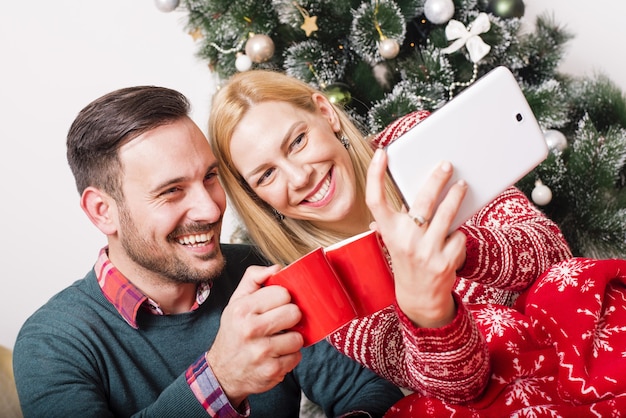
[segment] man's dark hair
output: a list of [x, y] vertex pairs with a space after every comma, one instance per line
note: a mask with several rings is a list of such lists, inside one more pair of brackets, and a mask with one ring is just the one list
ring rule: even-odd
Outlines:
[[80, 194], [89, 186], [98, 187], [120, 202], [123, 197], [121, 183], [123, 168], [118, 153], [119, 148], [145, 132], [176, 121], [189, 115], [190, 103], [182, 93], [167, 88], [152, 86], [138, 86], [116, 90], [95, 100], [82, 109], [70, 127], [67, 138], [67, 159], [75, 179], [77, 189]]

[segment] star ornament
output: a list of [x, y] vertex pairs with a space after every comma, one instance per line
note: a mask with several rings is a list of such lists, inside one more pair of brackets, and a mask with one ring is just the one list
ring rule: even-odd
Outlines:
[[189, 34], [192, 38], [195, 42], [196, 41], [202, 38], [203, 36], [202, 32], [200, 28], [195, 28], [195, 29], [190, 31]]
[[304, 22], [301, 26], [301, 29], [305, 31], [306, 36], [309, 37], [314, 32], [318, 30], [318, 27], [316, 23], [317, 19], [317, 16], [305, 16], [304, 18]]

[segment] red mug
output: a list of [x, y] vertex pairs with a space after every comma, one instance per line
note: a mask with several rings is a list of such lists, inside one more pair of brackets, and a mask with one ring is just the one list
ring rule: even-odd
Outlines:
[[393, 276], [387, 252], [380, 236], [376, 231], [368, 231], [325, 248], [326, 257], [348, 293], [351, 297], [357, 317], [362, 317], [370, 315], [394, 303], [395, 299], [395, 288]]
[[266, 280], [266, 285], [279, 285], [285, 287], [290, 293], [292, 300], [300, 309], [302, 313], [302, 320], [291, 329], [301, 333], [304, 339], [304, 346], [309, 346], [321, 340], [341, 326], [355, 317], [354, 309], [343, 287], [325, 258], [323, 248], [318, 248], [287, 266]]
[[393, 277], [384, 246], [378, 232], [369, 231], [340, 242], [325, 249], [319, 248], [302, 257], [268, 278], [265, 285], [280, 285], [288, 290], [294, 303], [299, 307], [302, 313], [302, 319], [292, 330], [300, 332], [304, 339], [304, 347], [314, 344], [355, 318], [370, 315], [392, 304], [396, 298]]

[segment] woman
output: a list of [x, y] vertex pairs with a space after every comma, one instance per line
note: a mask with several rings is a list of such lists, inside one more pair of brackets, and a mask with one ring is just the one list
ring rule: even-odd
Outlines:
[[[437, 197], [451, 176], [453, 167], [444, 162], [434, 173], [407, 214], [402, 208], [401, 200], [385, 173], [386, 159], [381, 150], [372, 161], [373, 149], [344, 111], [330, 103], [322, 93], [295, 79], [279, 73], [256, 70], [235, 75], [214, 97], [209, 122], [209, 138], [220, 163], [220, 173], [224, 186], [252, 239], [269, 259], [286, 265], [319, 246], [326, 246], [366, 230], [374, 220], [392, 258], [396, 288], [396, 304], [369, 317], [356, 320], [331, 335], [328, 339], [336, 348], [400, 386], [453, 402], [464, 402], [478, 397], [486, 384], [489, 368], [485, 341], [458, 294], [467, 302], [497, 302], [511, 304], [517, 295], [551, 264], [572, 256], [557, 226], [539, 213], [518, 190], [511, 189], [465, 224], [461, 229], [448, 236], [446, 231], [465, 193], [466, 184], [454, 184], [440, 205], [436, 206]], [[423, 112], [417, 112], [394, 123], [375, 139], [374, 144], [392, 140], [426, 116]]]

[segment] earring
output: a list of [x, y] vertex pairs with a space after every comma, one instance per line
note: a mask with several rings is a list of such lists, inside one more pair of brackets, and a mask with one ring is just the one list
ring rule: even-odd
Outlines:
[[280, 222], [281, 222], [284, 220], [285, 216], [277, 210], [274, 208], [272, 208], [273, 214], [276, 219]]
[[344, 135], [342, 133], [340, 137], [338, 132], [337, 137], [343, 146], [347, 149], [349, 149], [350, 145], [348, 138]]

